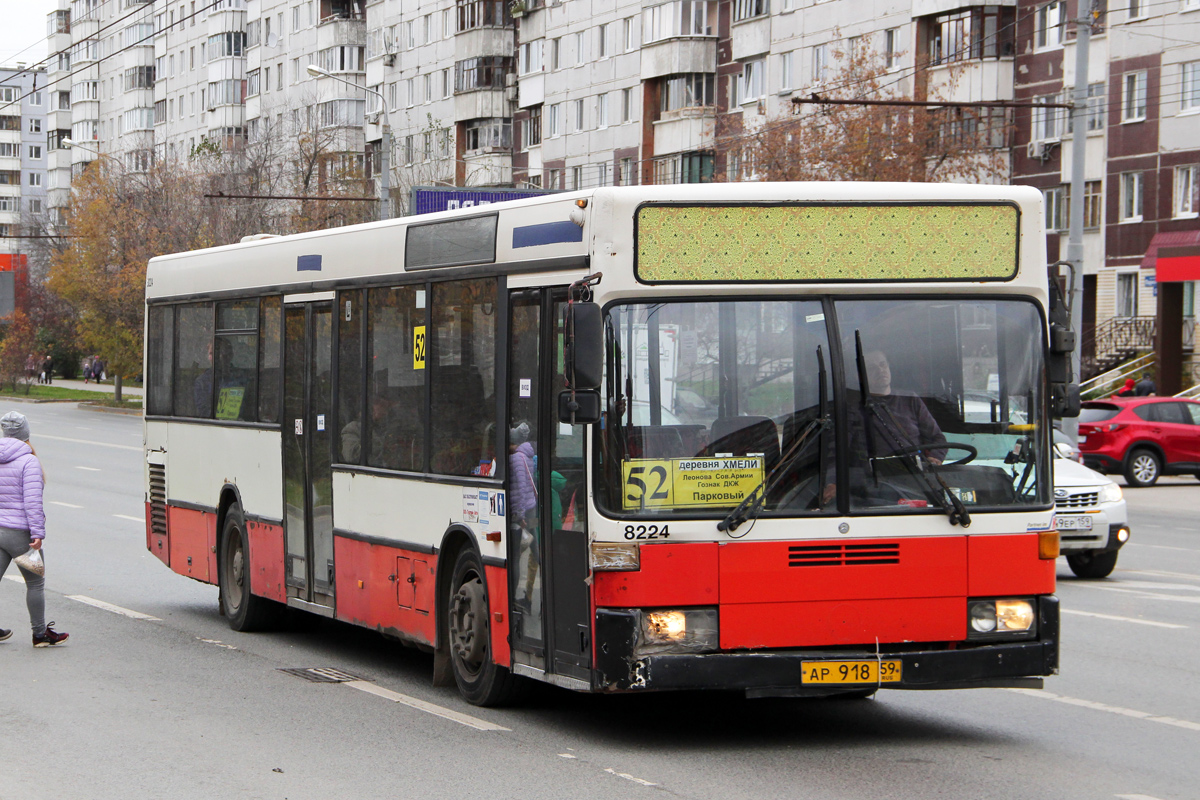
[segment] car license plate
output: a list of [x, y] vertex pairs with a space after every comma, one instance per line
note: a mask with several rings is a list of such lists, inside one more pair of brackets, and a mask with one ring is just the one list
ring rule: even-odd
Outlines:
[[1078, 439], [1077, 440], [1079, 444], [1082, 444], [1086, 442], [1088, 437], [1082, 433], [1078, 435]]
[[900, 660], [863, 660], [859, 661], [802, 661], [802, 684], [875, 684], [889, 682], [897, 682], [901, 681], [902, 664]]
[[1058, 516], [1056, 522], [1057, 529], [1062, 530], [1092, 530], [1093, 526], [1093, 519], [1089, 516]]

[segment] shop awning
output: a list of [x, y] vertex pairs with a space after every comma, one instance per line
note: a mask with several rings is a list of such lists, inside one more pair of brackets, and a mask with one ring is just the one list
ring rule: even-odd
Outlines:
[[1141, 263], [1141, 268], [1154, 268], [1157, 282], [1200, 281], [1200, 230], [1188, 231], [1162, 232], [1155, 234]]

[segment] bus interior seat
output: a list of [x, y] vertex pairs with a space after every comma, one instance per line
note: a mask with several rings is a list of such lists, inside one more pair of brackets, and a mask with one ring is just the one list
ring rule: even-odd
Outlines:
[[763, 416], [718, 417], [713, 423], [710, 436], [710, 443], [707, 448], [707, 455], [714, 456], [719, 453], [728, 453], [734, 456], [745, 456], [751, 453], [763, 453], [765, 458], [765, 468], [770, 469], [780, 458], [780, 446], [776, 424], [771, 418]]
[[778, 429], [774, 421], [769, 417], [748, 415], [748, 416], [718, 418], [713, 422], [706, 451], [706, 455], [729, 454], [736, 456], [745, 456], [752, 453], [762, 453], [765, 457], [765, 466], [769, 469], [780, 457], [780, 446], [778, 436]]
[[693, 454], [686, 451], [680, 431], [673, 426], [633, 426], [628, 429], [628, 454], [634, 458], [683, 458]]

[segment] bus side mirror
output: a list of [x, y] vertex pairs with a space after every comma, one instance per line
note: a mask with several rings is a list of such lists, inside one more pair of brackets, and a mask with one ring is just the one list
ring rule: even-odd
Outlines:
[[567, 305], [565, 315], [566, 348], [565, 355], [566, 376], [571, 388], [577, 390], [598, 390], [601, 386], [604, 357], [604, 342], [601, 309], [595, 302], [575, 302]]
[[1051, 382], [1050, 387], [1051, 413], [1054, 418], [1077, 418], [1081, 410], [1081, 397], [1079, 385], [1074, 383], [1067, 383]]
[[599, 390], [584, 390], [573, 392], [568, 390], [560, 393], [558, 397], [558, 418], [560, 422], [570, 424], [593, 424], [599, 422], [601, 415], [601, 404]]

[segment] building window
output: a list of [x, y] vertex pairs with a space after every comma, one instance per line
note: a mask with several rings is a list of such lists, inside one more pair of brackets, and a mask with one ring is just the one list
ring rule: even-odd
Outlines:
[[608, 162], [602, 162], [598, 164], [598, 173], [597, 186], [603, 187], [610, 185], [610, 166]]
[[1065, 187], [1060, 186], [1043, 190], [1045, 226], [1048, 233], [1066, 230], [1068, 226], [1065, 200], [1067, 191]]
[[524, 146], [526, 149], [530, 147], [540, 145], [542, 141], [542, 106], [538, 105], [530, 108], [528, 117], [524, 120], [522, 136]]
[[1120, 222], [1136, 222], [1142, 220], [1143, 200], [1143, 172], [1131, 172], [1121, 174], [1120, 193]]
[[42, 160], [42, 147], [38, 145], [30, 145], [28, 148], [28, 158], [31, 160]]
[[620, 170], [619, 179], [620, 185], [627, 186], [635, 185], [634, 176], [634, 159], [630, 157], [620, 159]]
[[884, 31], [884, 62], [886, 70], [891, 70], [897, 67], [899, 59], [899, 28], [895, 29], [889, 29]]
[[1014, 52], [1014, 9], [1010, 7], [980, 6], [933, 17], [928, 32], [928, 51], [932, 64], [939, 64], [976, 59], [1012, 56]]
[[744, 62], [742, 71], [736, 82], [736, 104], [742, 104], [755, 101], [765, 96], [765, 63], [762, 59]]
[[1049, 2], [1039, 8], [1036, 13], [1036, 47], [1040, 49], [1056, 47], [1061, 45], [1064, 37], [1066, 22], [1066, 0], [1058, 0], [1054, 2]]
[[547, 169], [547, 184], [546, 188], [553, 190], [562, 190], [563, 169]]
[[1116, 316], [1127, 318], [1137, 317], [1138, 313], [1138, 274], [1135, 272], [1117, 273], [1116, 300]]
[[505, 85], [505, 76], [513, 70], [514, 66], [512, 57], [488, 56], [465, 59], [455, 63], [455, 92], [461, 92], [485, 89], [503, 89]]
[[1200, 61], [1193, 61], [1182, 64], [1182, 87], [1181, 108], [1185, 111], [1200, 109]]
[[31, 187], [40, 187], [43, 185], [42, 174], [37, 172], [30, 172], [28, 175], [28, 185]]
[[793, 52], [786, 52], [779, 55], [780, 81], [780, 91], [786, 92], [794, 88], [793, 71]]
[[547, 117], [547, 128], [549, 137], [556, 137], [562, 135], [562, 103], [549, 105]]
[[1174, 191], [1173, 216], [1177, 218], [1196, 217], [1200, 211], [1200, 166], [1190, 165], [1174, 169]]
[[824, 82], [828, 73], [830, 57], [829, 44], [823, 44], [812, 47], [813, 61], [813, 83], [820, 84]]
[[582, 167], [576, 166], [571, 168], [570, 173], [570, 184], [567, 188], [572, 190], [576, 190], [582, 188]]
[[41, 119], [30, 117], [28, 123], [28, 131], [32, 133], [40, 133], [42, 130], [42, 124]]
[[602, 59], [606, 58], [610, 55], [608, 42], [610, 25], [603, 24], [598, 27], [598, 43], [597, 58]]
[[685, 108], [712, 106], [715, 102], [715, 77], [709, 73], [672, 76], [663, 79], [660, 91], [660, 112], [670, 112]]
[[623, 19], [623, 52], [631, 52], [637, 48], [636, 32], [636, 18], [631, 17]]
[[584, 101], [581, 99], [573, 101], [574, 110], [573, 118], [574, 132], [580, 132], [585, 129], [584, 110]]
[[733, 21], [737, 22], [761, 16], [765, 16], [769, 10], [769, 5], [768, 0], [734, 0], [734, 12]]
[[511, 122], [506, 118], [486, 118], [468, 121], [465, 127], [465, 150], [476, 150], [494, 148], [512, 148], [512, 137]]
[[538, 39], [533, 41], [521, 43], [519, 51], [519, 71], [521, 75], [540, 72], [543, 68], [543, 46], [544, 40]]
[[576, 55], [575, 65], [578, 66], [585, 64], [585, 56], [586, 50], [585, 46], [586, 38], [584, 32], [579, 32], [575, 34], [575, 57]]
[[708, 182], [713, 179], [714, 165], [713, 153], [708, 152], [690, 152], [655, 159], [653, 163], [653, 177], [655, 184], [675, 184]]
[[557, 37], [551, 40], [551, 70], [557, 70], [561, 68], [561, 37]]
[[510, 12], [511, 3], [506, 0], [458, 0], [457, 6], [458, 12], [458, 31], [461, 32], [480, 27], [510, 27], [514, 24]]
[[1124, 93], [1122, 104], [1122, 122], [1132, 122], [1145, 120], [1147, 107], [1147, 72], [1141, 71], [1125, 74], [1123, 83]]
[[1084, 220], [1083, 224], [1085, 229], [1096, 229], [1100, 228], [1103, 204], [1102, 181], [1089, 181], [1085, 183], [1084, 208]]
[[597, 128], [605, 128], [609, 126], [608, 109], [608, 93], [602, 93], [597, 96]]
[[677, 0], [670, 2], [645, 8], [643, 12], [643, 42], [650, 43], [674, 37], [693, 36], [713, 36], [717, 17], [717, 3], [713, 0]]
[[1128, 0], [1128, 19], [1133, 20], [1142, 18], [1146, 16], [1146, 12], [1147, 0]]
[[[1059, 108], [1034, 108], [1032, 115], [1032, 134], [1035, 141], [1058, 140], [1062, 136], [1063, 124], [1066, 110]], [[1059, 93], [1035, 98], [1033, 102], [1047, 105], [1058, 104], [1062, 102], [1062, 97]]]
[[628, 123], [633, 117], [633, 88], [626, 88], [621, 90], [621, 123]]
[[[1106, 104], [1105, 85], [1102, 81], [1098, 83], [1089, 84], [1087, 94], [1087, 120], [1086, 131], [1091, 132], [1104, 130], [1104, 112]], [[1066, 122], [1065, 130], [1067, 135], [1072, 134], [1074, 129], [1074, 117], [1070, 110], [1063, 110], [1063, 116]], [[1074, 96], [1072, 90], [1063, 91], [1063, 97], [1072, 101]]]

